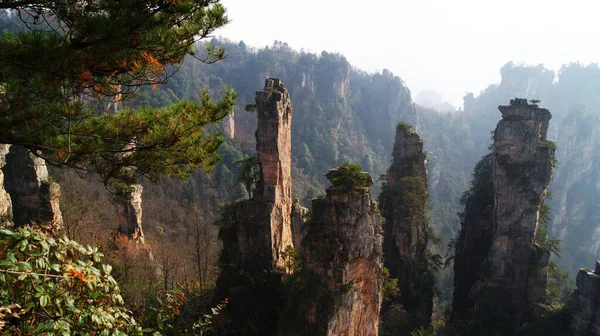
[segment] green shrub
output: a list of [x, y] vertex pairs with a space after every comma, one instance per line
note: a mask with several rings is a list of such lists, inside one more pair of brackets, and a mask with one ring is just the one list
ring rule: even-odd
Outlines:
[[15, 230], [0, 228], [0, 306], [5, 307], [19, 305], [23, 310], [20, 318], [1, 321], [3, 325], [1, 331], [16, 334], [66, 335], [75, 334], [122, 335], [141, 335], [142, 331], [124, 305], [117, 283], [111, 275], [112, 266], [102, 264], [103, 256], [96, 247], [85, 247], [65, 236], [56, 237], [38, 228], [21, 227]]
[[326, 175], [329, 180], [334, 188], [343, 188], [345, 189], [355, 187], [370, 187], [373, 183], [371, 178], [368, 173], [362, 172], [362, 168], [360, 165], [347, 162], [329, 171], [327, 175]]

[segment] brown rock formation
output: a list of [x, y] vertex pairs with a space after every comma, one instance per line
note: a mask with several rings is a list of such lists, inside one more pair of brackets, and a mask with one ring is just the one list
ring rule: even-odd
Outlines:
[[13, 221], [16, 226], [35, 223], [46, 224], [51, 224], [57, 228], [62, 227], [62, 216], [59, 205], [60, 190], [60, 186], [56, 183], [49, 180], [48, 171], [44, 160], [32, 154], [29, 150], [22, 147], [12, 145], [6, 155], [6, 165], [2, 168], [5, 177], [4, 182], [5, 189], [9, 193], [12, 203]]
[[259, 198], [272, 204], [270, 225], [271, 229], [271, 248], [273, 256], [273, 262], [276, 268], [284, 269], [283, 253], [288, 246], [293, 246], [291, 228], [292, 196], [291, 165], [291, 132], [292, 104], [285, 86], [276, 78], [266, 79], [264, 91], [256, 92], [256, 102], [258, 118], [258, 124], [256, 133], [257, 151], [261, 173], [261, 179], [259, 183]]
[[[306, 258], [304, 269], [285, 282], [288, 287], [288, 301], [280, 326], [283, 335], [377, 335], [381, 300], [382, 270], [382, 234], [381, 219], [369, 188], [373, 182], [367, 173], [359, 173], [366, 177], [360, 185], [335, 185], [337, 171], [333, 170], [327, 175], [333, 185], [327, 189], [326, 198], [313, 200], [312, 216], [304, 243]], [[310, 289], [304, 289], [296, 284], [311, 283]]]
[[0, 144], [0, 226], [4, 226], [9, 224], [12, 219], [12, 205], [10, 195], [6, 191], [4, 187], [4, 175], [1, 169], [5, 166], [6, 162], [5, 156], [9, 151], [10, 145]]
[[[395, 304], [400, 304], [408, 314], [408, 325], [400, 330], [388, 330], [396, 334], [409, 334], [410, 330], [422, 327], [426, 328], [430, 325], [433, 306], [433, 298], [435, 283], [430, 263], [427, 257], [427, 246], [429, 238], [428, 219], [426, 212], [427, 200], [427, 182], [426, 157], [423, 151], [423, 142], [418, 134], [412, 130], [410, 124], [400, 123], [397, 127], [393, 155], [393, 161], [388, 173], [387, 184], [382, 188], [379, 207], [385, 220], [384, 229], [384, 265], [389, 271], [392, 278], [398, 279], [398, 286], [400, 290], [400, 295], [390, 302], [385, 303], [381, 311], [385, 312]], [[382, 321], [383, 328], [387, 325], [385, 317]]]
[[573, 295], [573, 318], [571, 324], [571, 329], [574, 335], [600, 335], [600, 261], [597, 260], [594, 271], [584, 268], [580, 269], [576, 279], [576, 289]]
[[142, 222], [142, 198], [143, 186], [139, 184], [131, 185], [129, 190], [125, 191], [123, 195], [116, 200], [115, 207], [117, 210], [117, 216], [119, 223], [119, 233], [123, 234], [136, 241], [145, 244]]
[[488, 326], [491, 334], [503, 335], [517, 329], [523, 322], [531, 319], [536, 305], [543, 302], [546, 288], [546, 268], [549, 256], [549, 252], [538, 244], [546, 238], [537, 233], [541, 206], [552, 178], [554, 153], [553, 146], [546, 142], [546, 134], [551, 115], [549, 111], [527, 103], [526, 99], [514, 99], [509, 106], [499, 106], [502, 118], [495, 131], [492, 157], [493, 175], [494, 205], [492, 217], [493, 223], [493, 237], [491, 246], [474, 293], [475, 299], [475, 319], [485, 325], [490, 316], [508, 316], [506, 321], [496, 319], [498, 326]]

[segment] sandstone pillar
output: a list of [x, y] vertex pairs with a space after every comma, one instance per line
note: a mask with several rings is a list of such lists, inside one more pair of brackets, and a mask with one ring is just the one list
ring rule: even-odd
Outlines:
[[51, 224], [58, 228], [62, 227], [62, 215], [59, 207], [60, 187], [57, 183], [50, 180], [48, 174], [47, 166], [44, 160], [34, 155], [27, 149], [23, 147], [12, 145], [6, 155], [6, 165], [2, 168], [5, 177], [4, 182], [5, 189], [9, 194], [12, 201], [13, 222], [17, 226], [36, 223], [41, 224]]
[[576, 279], [576, 289], [573, 295], [573, 318], [571, 324], [571, 329], [574, 335], [600, 335], [600, 261], [596, 261], [595, 271], [581, 268]]
[[124, 194], [117, 199], [115, 203], [115, 207], [117, 210], [117, 216], [119, 223], [119, 233], [123, 234], [135, 241], [145, 244], [142, 222], [142, 200], [143, 186], [140, 184], [134, 184], [129, 187], [130, 189], [124, 192]]
[[[335, 169], [327, 175], [333, 185], [327, 189], [325, 198], [313, 200], [312, 215], [304, 241], [306, 258], [304, 268], [286, 281], [287, 302], [280, 325], [281, 335], [338, 335], [369, 336], [378, 335], [379, 313], [381, 301], [382, 269], [382, 221], [377, 209], [377, 205], [370, 193], [370, 186], [374, 183], [368, 174], [357, 172], [358, 183], [354, 185], [343, 183], [337, 185], [338, 177], [348, 172]], [[300, 284], [310, 284], [306, 289]]]
[[256, 135], [258, 160], [260, 165], [261, 177], [259, 184], [259, 198], [272, 204], [272, 209], [270, 214], [271, 248], [275, 268], [284, 268], [283, 254], [288, 246], [293, 246], [291, 227], [292, 197], [291, 164], [291, 132], [292, 104], [287, 90], [278, 78], [271, 78], [266, 80], [264, 90], [256, 92], [256, 102], [258, 121]]
[[[398, 286], [400, 290], [400, 295], [383, 305], [382, 312], [385, 322], [386, 311], [394, 305], [400, 305], [408, 314], [408, 324], [401, 330], [387, 330], [391, 333], [408, 335], [411, 330], [423, 327], [428, 328], [431, 322], [435, 282], [432, 269], [427, 254], [427, 246], [429, 238], [428, 219], [426, 212], [427, 202], [427, 182], [426, 157], [423, 151], [423, 142], [418, 134], [412, 130], [410, 124], [400, 123], [397, 127], [393, 154], [393, 161], [388, 173], [387, 183], [382, 189], [379, 199], [379, 207], [385, 220], [384, 227], [384, 266], [389, 270], [391, 278], [398, 279]], [[390, 320], [398, 317], [389, 315]]]
[[536, 305], [543, 302], [546, 286], [546, 268], [549, 256], [549, 252], [537, 244], [546, 237], [536, 236], [541, 207], [552, 178], [554, 153], [553, 145], [546, 141], [546, 135], [551, 114], [548, 110], [527, 103], [526, 99], [514, 99], [509, 106], [499, 106], [502, 118], [495, 131], [492, 157], [493, 175], [494, 205], [492, 217], [493, 223], [493, 234], [492, 243], [475, 292], [475, 311], [480, 322], [493, 316], [507, 316], [507, 321], [498, 321], [499, 329], [492, 330], [492, 334], [502, 334], [510, 330], [515, 330], [525, 321], [531, 318]]

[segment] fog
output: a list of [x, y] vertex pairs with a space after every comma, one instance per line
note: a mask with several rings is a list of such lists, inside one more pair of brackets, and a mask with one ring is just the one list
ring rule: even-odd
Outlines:
[[600, 2], [589, 0], [558, 1], [524, 0], [485, 1], [467, 0], [452, 1], [442, 0], [397, 1], [385, 0], [358, 1], [354, 0], [305, 0], [301, 1], [223, 0], [223, 4], [228, 8], [231, 23], [216, 34], [232, 40], [242, 40], [249, 45], [262, 47], [276, 40], [287, 42], [291, 47], [318, 53], [323, 50], [338, 52], [346, 56], [351, 64], [368, 71], [388, 69], [404, 79], [414, 95], [424, 90], [432, 90], [439, 93], [454, 106], [461, 106], [465, 92], [477, 92], [500, 80], [499, 68], [508, 61], [535, 65], [543, 64], [548, 68], [559, 70], [562, 64], [573, 62], [591, 63], [600, 61], [600, 46], [597, 35], [600, 31], [600, 23], [597, 19]]

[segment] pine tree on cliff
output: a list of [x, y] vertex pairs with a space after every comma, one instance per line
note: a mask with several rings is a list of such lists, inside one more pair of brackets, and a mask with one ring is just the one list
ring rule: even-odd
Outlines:
[[[161, 109], [123, 109], [116, 113], [103, 113], [101, 106], [128, 98], [141, 86], [162, 84], [169, 76], [167, 67], [181, 62], [185, 55], [194, 55], [194, 44], [228, 22], [225, 10], [219, 0], [193, 1], [132, 0], [52, 1], [0, 1], [4, 25], [14, 29], [0, 34], [0, 128], [4, 130], [0, 136], [0, 143], [20, 145], [32, 150], [52, 164], [84, 170], [100, 174], [106, 184], [119, 179], [127, 183], [142, 175], [156, 181], [161, 175], [184, 176], [199, 168], [210, 169], [216, 162], [216, 150], [222, 141], [220, 137], [206, 132], [205, 127], [224, 118], [234, 105], [235, 95], [230, 89], [217, 103], [205, 92], [198, 102], [183, 102]], [[215, 62], [224, 56], [223, 50], [207, 47], [204, 55], [198, 58], [207, 63]]]

